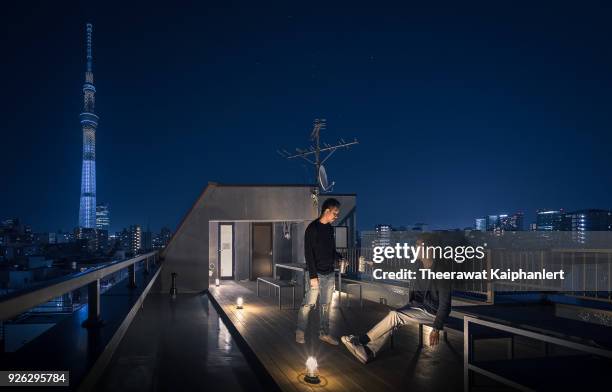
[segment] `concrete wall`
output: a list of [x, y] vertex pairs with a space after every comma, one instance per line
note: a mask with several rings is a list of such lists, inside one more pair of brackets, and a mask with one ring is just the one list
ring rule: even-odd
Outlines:
[[218, 275], [219, 271], [218, 270], [219, 266], [218, 261], [219, 256], [218, 251], [219, 231], [219, 226], [218, 222], [209, 222], [208, 225], [209, 229], [208, 234], [209, 242], [208, 255], [209, 253], [208, 261], [208, 265], [213, 264], [214, 268], [212, 276], [209, 282], [213, 282]]
[[[274, 223], [273, 236], [273, 260], [274, 264], [281, 263], [290, 263], [295, 262], [292, 253], [294, 239], [292, 236], [288, 241], [283, 235], [283, 228], [284, 224], [281, 222]], [[290, 223], [291, 226], [294, 223]]]
[[292, 237], [293, 241], [292, 252], [292, 257], [295, 262], [305, 263], [304, 246], [304, 235], [306, 228], [310, 221], [305, 222], [299, 222], [292, 226]]
[[235, 239], [234, 243], [235, 249], [235, 280], [245, 280], [250, 279], [251, 251], [251, 222], [235, 222]]
[[[211, 183], [206, 188], [182, 222], [162, 255], [164, 259], [164, 266], [157, 284], [155, 290], [169, 293], [171, 280], [170, 273], [177, 272], [177, 287], [180, 292], [199, 292], [208, 288], [208, 261], [216, 262], [216, 232], [211, 221], [246, 221], [250, 220], [275, 221], [309, 221], [315, 219], [318, 214], [313, 205], [310, 186], [242, 186], [220, 185]], [[240, 277], [245, 273], [241, 266]], [[238, 251], [244, 256], [244, 249]], [[244, 226], [239, 231], [244, 234]], [[209, 247], [209, 243], [215, 245]]]

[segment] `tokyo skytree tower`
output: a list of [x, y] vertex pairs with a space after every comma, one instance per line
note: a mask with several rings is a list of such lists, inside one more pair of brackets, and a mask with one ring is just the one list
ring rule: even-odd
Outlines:
[[95, 150], [96, 130], [99, 118], [95, 113], [95, 88], [93, 83], [92, 62], [92, 24], [87, 23], [86, 26], [86, 65], [85, 82], [83, 86], [83, 93], [84, 99], [83, 110], [79, 117], [83, 132], [83, 153], [79, 218], [79, 227], [86, 228], [96, 228], [96, 179]]

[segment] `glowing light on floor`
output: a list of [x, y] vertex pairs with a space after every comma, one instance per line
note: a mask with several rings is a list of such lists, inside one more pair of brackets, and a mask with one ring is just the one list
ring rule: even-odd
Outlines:
[[320, 383], [320, 380], [318, 374], [318, 365], [317, 360], [313, 357], [311, 356], [307, 358], [306, 365], [307, 371], [304, 380], [308, 383], [312, 384], [316, 384]]

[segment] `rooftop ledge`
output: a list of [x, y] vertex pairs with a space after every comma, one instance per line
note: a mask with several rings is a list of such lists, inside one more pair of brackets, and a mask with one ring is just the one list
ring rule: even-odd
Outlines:
[[15, 352], [8, 352], [0, 354], [0, 370], [70, 370], [70, 389], [75, 391], [78, 386], [83, 390], [89, 390], [95, 383], [108, 362], [114, 350], [136, 314], [148, 292], [159, 274], [161, 267], [156, 266], [151, 268], [148, 274], [136, 272], [136, 288], [128, 287], [128, 279], [121, 280], [100, 296], [100, 306], [103, 325], [95, 328], [86, 328], [81, 325], [88, 317], [88, 306], [84, 306]]

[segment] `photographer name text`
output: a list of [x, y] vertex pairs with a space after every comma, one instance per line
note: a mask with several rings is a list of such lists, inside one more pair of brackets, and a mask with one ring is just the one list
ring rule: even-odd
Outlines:
[[[426, 268], [417, 269], [421, 279], [454, 280], [508, 280], [513, 282], [519, 280], [548, 280], [565, 279], [565, 275], [563, 270], [557, 271], [547, 271], [545, 268], [540, 271], [527, 271], [520, 269], [515, 271], [509, 270], [495, 269], [476, 271], [435, 271]], [[402, 269], [398, 271], [384, 271], [381, 269], [373, 269], [373, 278], [379, 280], [410, 280], [417, 279], [417, 270]]]

